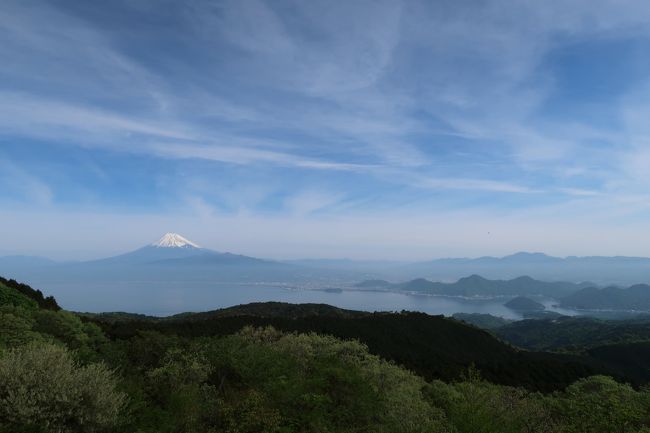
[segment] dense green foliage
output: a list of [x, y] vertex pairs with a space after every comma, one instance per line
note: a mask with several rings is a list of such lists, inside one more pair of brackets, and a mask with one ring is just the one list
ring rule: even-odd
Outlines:
[[548, 350], [579, 351], [585, 348], [592, 348], [605, 345], [644, 341], [650, 341], [650, 319], [621, 321], [609, 320], [601, 320], [590, 318], [567, 316], [551, 320], [526, 320], [510, 323], [498, 328], [496, 332], [499, 337], [517, 346], [533, 350]]
[[19, 306], [7, 305], [0, 305], [0, 349], [16, 347], [22, 344], [32, 341], [48, 342], [66, 346], [77, 351], [77, 355], [82, 359], [90, 361], [99, 359], [98, 349], [108, 341], [99, 327], [92, 323], [84, 322], [75, 314], [65, 311], [56, 311]]
[[479, 313], [455, 313], [452, 317], [457, 320], [470, 324], [482, 329], [493, 330], [513, 322], [513, 320], [511, 320], [489, 314]]
[[[209, 313], [159, 319], [126, 314], [82, 315], [8, 303], [0, 306], [0, 433], [112, 432], [117, 433], [305, 433], [310, 432], [445, 433], [599, 433], [604, 432], [647, 433], [650, 426], [650, 390], [636, 389], [605, 376], [582, 377], [567, 383], [569, 377], [589, 374], [590, 368], [570, 358], [521, 352], [494, 339], [490, 334], [450, 319], [419, 314], [367, 314], [314, 305], [256, 304]], [[525, 385], [542, 383], [538, 375], [553, 384], [553, 392], [542, 393], [519, 387], [494, 384], [490, 374], [505, 383], [506, 374]], [[479, 355], [497, 361], [470, 365]], [[426, 367], [427, 377], [415, 374], [417, 367]], [[555, 373], [544, 373], [543, 369], [556, 369]]]
[[443, 408], [449, 422], [457, 433], [549, 433], [553, 432], [574, 433], [644, 432], [650, 422], [649, 391], [639, 392], [627, 385], [619, 383], [605, 376], [595, 376], [582, 379], [571, 385], [563, 391], [545, 395], [528, 392], [519, 388], [499, 386], [484, 381], [471, 370], [464, 381], [451, 384], [435, 381], [431, 382], [428, 393], [433, 404]]

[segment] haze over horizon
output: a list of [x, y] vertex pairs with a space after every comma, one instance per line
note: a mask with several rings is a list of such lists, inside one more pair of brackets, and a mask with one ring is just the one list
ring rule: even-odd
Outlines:
[[445, 257], [503, 256], [520, 251], [537, 251], [556, 256], [650, 256], [650, 196], [647, 188], [650, 177], [650, 10], [644, 1], [474, 2], [378, 1], [331, 2], [193, 1], [187, 2], [115, 1], [98, 4], [65, 0], [26, 2], [6, 0], [0, 4], [0, 56], [11, 60], [0, 65], [0, 200], [1, 254], [39, 255], [61, 260], [99, 258], [134, 250], [173, 230], [207, 248], [273, 259], [326, 258], [421, 260]]
[[[273, 259], [283, 261], [295, 261], [306, 260], [323, 261], [332, 260], [336, 261], [343, 260], [357, 261], [361, 262], [365, 261], [414, 263], [450, 259], [468, 259], [472, 260], [486, 258], [516, 258], [520, 257], [525, 258], [528, 262], [535, 257], [557, 258], [562, 259], [600, 257], [621, 258], [621, 257], [650, 259], [650, 257], [640, 256], [581, 256], [577, 255], [557, 256], [550, 255], [543, 252], [535, 251], [526, 251], [522, 250], [513, 252], [499, 256], [487, 254], [479, 256], [432, 256], [419, 259], [415, 258], [409, 259], [401, 259], [382, 257], [378, 258], [333, 256], [285, 257], [257, 257], [265, 259]], [[14, 254], [0, 255], [0, 259], [4, 258], [19, 257], [28, 257], [49, 259], [61, 262], [69, 261], [73, 262], [77, 261], [81, 262], [109, 258], [132, 252], [140, 249], [144, 247], [189, 247], [225, 253], [239, 254], [240, 252], [220, 250], [216, 247], [205, 245], [199, 245], [177, 233], [167, 232], [162, 237], [155, 241], [133, 247], [128, 250], [121, 250], [99, 256], [88, 255], [79, 257], [75, 259], [58, 259], [46, 256], [41, 256], [30, 254]]]

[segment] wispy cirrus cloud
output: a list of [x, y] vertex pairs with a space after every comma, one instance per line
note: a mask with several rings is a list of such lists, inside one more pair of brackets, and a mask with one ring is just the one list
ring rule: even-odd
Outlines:
[[[614, 220], [640, 219], [649, 212], [644, 203], [648, 177], [647, 81], [650, 11], [643, 0], [579, 0], [539, 2], [498, 1], [461, 3], [414, 1], [293, 2], [193, 0], [189, 2], [108, 2], [94, 11], [67, 0], [30, 7], [23, 2], [8, 0], [0, 4], [0, 57], [12, 60], [0, 65], [0, 149], [20, 172], [32, 176], [24, 190], [11, 184], [12, 198], [28, 205], [81, 209], [98, 206], [130, 212], [143, 205], [152, 215], [179, 212], [168, 202], [188, 203], [198, 216], [240, 215], [333, 222], [321, 232], [340, 227], [344, 218], [388, 221], [394, 208], [426, 220], [432, 213], [478, 225], [482, 218], [494, 224], [505, 215], [522, 219], [543, 215], [551, 227], [554, 213], [562, 213], [569, 226], [578, 227], [597, 215], [601, 229]], [[411, 234], [394, 228], [407, 239]]]

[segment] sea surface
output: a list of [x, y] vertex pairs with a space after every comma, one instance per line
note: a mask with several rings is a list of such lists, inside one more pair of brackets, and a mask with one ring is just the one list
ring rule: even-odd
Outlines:
[[[293, 303], [323, 303], [346, 309], [369, 311], [400, 311], [404, 310], [424, 312], [429, 314], [450, 316], [456, 313], [485, 313], [516, 320], [522, 318], [520, 314], [503, 306], [511, 298], [505, 297], [482, 299], [414, 294], [384, 291], [328, 290], [286, 285], [197, 282], [159, 282], [138, 281], [99, 283], [41, 282], [31, 280], [30, 285], [36, 288], [46, 287], [45, 293], [53, 295], [64, 309], [82, 312], [100, 312], [119, 311], [164, 316], [185, 312], [195, 312], [211, 310], [254, 302], [275, 301]], [[535, 298], [549, 309], [566, 315], [576, 315], [575, 311], [555, 307], [552, 299]]]

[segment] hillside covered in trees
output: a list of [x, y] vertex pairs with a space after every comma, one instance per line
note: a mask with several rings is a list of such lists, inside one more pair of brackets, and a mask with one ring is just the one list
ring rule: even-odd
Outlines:
[[490, 333], [452, 319], [416, 313], [367, 313], [343, 310], [324, 305], [254, 304], [211, 312], [159, 318], [124, 313], [104, 314], [79, 314], [59, 309], [54, 300], [44, 303], [39, 291], [14, 288], [3, 279], [0, 283], [0, 433], [115, 432], [122, 433], [195, 432], [458, 432], [594, 432], [649, 432], [650, 422], [650, 389], [589, 355], [533, 352], [518, 349], [493, 337]]

